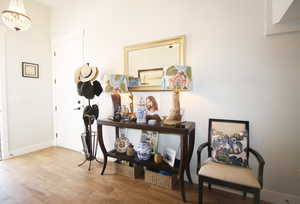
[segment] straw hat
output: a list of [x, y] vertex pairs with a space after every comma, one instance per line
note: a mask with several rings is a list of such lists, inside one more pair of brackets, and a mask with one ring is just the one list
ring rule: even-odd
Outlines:
[[96, 67], [92, 67], [88, 65], [90, 64], [84, 64], [84, 65], [75, 70], [75, 82], [76, 84], [80, 82], [85, 82], [92, 81], [96, 79], [99, 73], [98, 68]]

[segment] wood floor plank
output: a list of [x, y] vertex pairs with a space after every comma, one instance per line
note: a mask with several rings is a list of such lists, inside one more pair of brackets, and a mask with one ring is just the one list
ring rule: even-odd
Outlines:
[[[83, 159], [83, 155], [77, 152], [63, 148], [57, 147], [52, 147], [47, 149], [28, 154], [8, 160], [0, 161], [0, 203], [5, 204], [102, 204], [175, 204], [184, 204], [181, 200], [181, 196], [178, 190], [173, 191], [148, 184], [139, 179], [135, 180], [123, 176], [115, 175], [111, 164], [110, 163], [104, 176], [100, 176], [101, 165], [95, 162], [92, 164], [92, 170], [88, 172], [88, 164], [78, 167], [76, 166]], [[252, 203], [252, 198], [244, 200], [241, 196], [213, 189], [210, 193], [205, 188], [204, 198], [205, 204], [248, 204]], [[197, 203], [197, 190], [196, 185], [187, 185], [187, 197], [188, 203]], [[267, 204], [263, 201], [262, 204]]]

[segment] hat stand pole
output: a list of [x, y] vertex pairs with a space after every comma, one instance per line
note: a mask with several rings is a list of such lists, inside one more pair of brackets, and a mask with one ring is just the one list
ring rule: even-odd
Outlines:
[[[86, 143], [86, 147], [84, 147], [84, 151], [86, 152], [87, 150], [89, 156], [85, 158], [85, 160], [78, 165], [79, 167], [86, 163], [88, 160], [89, 162], [89, 167], [88, 169], [90, 172], [91, 168], [91, 162], [94, 160], [99, 163], [103, 163], [96, 158], [97, 154], [98, 144], [98, 134], [92, 134], [92, 127], [91, 120], [96, 118], [95, 117], [94, 115], [85, 114], [84, 117], [87, 117], [89, 120], [88, 131], [87, 129], [85, 141]], [[90, 104], [90, 100], [88, 100], [89, 106]], [[85, 149], [86, 148], [88, 149]]]

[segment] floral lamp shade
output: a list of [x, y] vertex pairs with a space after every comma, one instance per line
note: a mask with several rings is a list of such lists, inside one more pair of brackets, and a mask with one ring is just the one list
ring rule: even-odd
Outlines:
[[126, 93], [128, 92], [128, 88], [127, 77], [125, 75], [113, 74], [111, 75], [105, 75], [104, 79], [105, 83], [105, 92], [120, 93]]
[[192, 88], [192, 70], [190, 66], [175, 65], [168, 68], [167, 68], [162, 84], [162, 89], [173, 90], [191, 90]]

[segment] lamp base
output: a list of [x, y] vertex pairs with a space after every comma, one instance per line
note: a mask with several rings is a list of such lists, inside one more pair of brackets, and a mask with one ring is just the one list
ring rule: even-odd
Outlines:
[[117, 112], [118, 112], [121, 105], [121, 97], [119, 93], [112, 93], [111, 96], [113, 104], [113, 109], [115, 115]]
[[165, 125], [172, 126], [177, 126], [181, 124], [181, 121], [175, 120], [171, 120], [167, 119], [163, 121], [164, 126]]
[[172, 96], [173, 102], [173, 106], [171, 110], [169, 115], [163, 122], [164, 125], [175, 125], [175, 126], [181, 123], [180, 105], [180, 102], [179, 91], [174, 91], [173, 94], [173, 98]]

